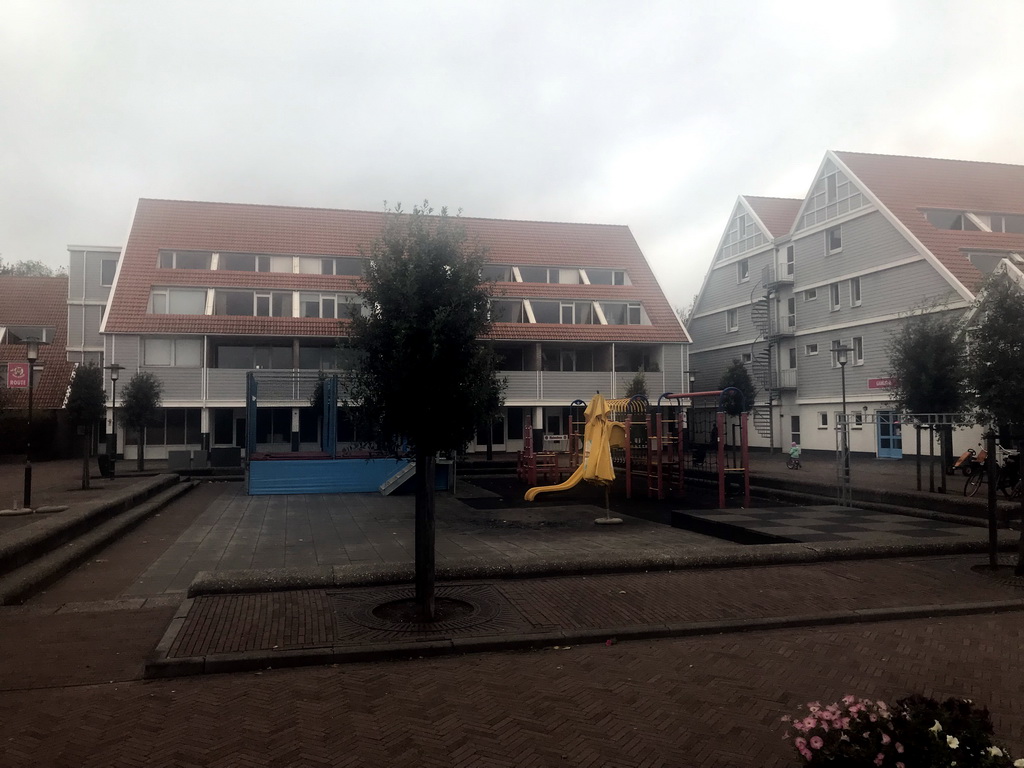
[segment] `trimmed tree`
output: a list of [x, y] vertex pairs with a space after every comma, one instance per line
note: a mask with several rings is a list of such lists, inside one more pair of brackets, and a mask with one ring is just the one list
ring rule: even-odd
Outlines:
[[639, 395], [647, 397], [648, 393], [644, 367], [641, 366], [628, 385], [626, 391], [626, 397], [633, 397]]
[[89, 457], [92, 434], [96, 423], [105, 413], [105, 393], [103, 383], [103, 370], [97, 366], [90, 364], [77, 366], [70, 386], [66, 408], [70, 422], [82, 432], [82, 490], [88, 490], [90, 486]]
[[929, 312], [924, 310], [907, 319], [889, 341], [889, 375], [893, 382], [889, 390], [892, 402], [905, 412], [924, 414], [962, 414], [969, 408], [966, 384], [967, 380], [967, 362], [962, 343], [958, 318], [947, 312]]
[[739, 359], [734, 359], [722, 376], [719, 382], [719, 389], [724, 390], [728, 388], [734, 388], [742, 394], [742, 399], [734, 392], [726, 393], [723, 398], [723, 403], [726, 413], [735, 416], [752, 408], [757, 392], [746, 365]]
[[[1024, 291], [1004, 276], [996, 276], [988, 281], [981, 293], [979, 317], [971, 330], [970, 361], [970, 375], [976, 393], [977, 419], [980, 423], [1008, 432], [1019, 448], [1024, 447], [1024, 398], [1021, 393], [1024, 375]], [[1024, 528], [1022, 529], [1015, 575], [1024, 576]], [[1024, 494], [1020, 503], [1024, 517]]]
[[122, 402], [117, 413], [121, 422], [126, 428], [136, 431], [137, 439], [137, 469], [140, 473], [144, 468], [145, 427], [155, 422], [162, 402], [162, 383], [150, 372], [137, 372], [122, 389]]
[[434, 482], [436, 454], [464, 449], [476, 429], [500, 404], [504, 383], [496, 375], [496, 357], [483, 340], [490, 330], [488, 287], [480, 276], [486, 253], [481, 246], [470, 242], [461, 224], [444, 209], [436, 217], [426, 203], [404, 214], [399, 207], [387, 214], [381, 235], [372, 247], [362, 295], [365, 311], [352, 317], [350, 343], [356, 352], [351, 392], [364, 420], [373, 426], [379, 446], [397, 452], [406, 441], [414, 453], [416, 462], [415, 545], [416, 598], [421, 620], [434, 620]]

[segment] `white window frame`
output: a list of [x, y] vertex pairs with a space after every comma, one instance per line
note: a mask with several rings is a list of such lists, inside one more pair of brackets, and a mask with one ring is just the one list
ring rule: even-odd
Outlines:
[[863, 337], [859, 336], [856, 336], [851, 338], [851, 348], [850, 357], [852, 365], [856, 366], [860, 366], [864, 365]]
[[[841, 252], [843, 248], [842, 239], [842, 224], [827, 228], [824, 232], [825, 242], [825, 251], [826, 255], [832, 255]], [[834, 248], [832, 244], [833, 238], [833, 233], [838, 234], [838, 245]]]
[[752, 353], [748, 352], [744, 352], [746, 353], [741, 353], [741, 362], [745, 365], [752, 363]]
[[749, 259], [744, 258], [737, 262], [737, 283], [743, 283], [750, 281]]
[[840, 283], [837, 282], [829, 284], [830, 311], [835, 312], [840, 310], [841, 306], [841, 296]]
[[[156, 337], [143, 338], [142, 351], [143, 367], [178, 367], [199, 368], [203, 367], [203, 351], [201, 339], [186, 337], [182, 338]], [[147, 344], [150, 342], [166, 342], [169, 346], [169, 363], [154, 363], [148, 357]], [[199, 358], [197, 365], [189, 365], [179, 361], [179, 344], [195, 344], [199, 352]]]
[[805, 356], [815, 356], [819, 354], [819, 345], [816, 343], [810, 343], [805, 345]]
[[817, 413], [817, 428], [820, 430], [824, 429], [828, 429], [829, 421], [828, 412], [823, 411]]
[[860, 276], [849, 279], [850, 303], [850, 307], [858, 307], [862, 305], [862, 284]]
[[[116, 275], [118, 259], [102, 259], [100, 263], [100, 285], [103, 287], [108, 287], [112, 286]], [[114, 264], [113, 273], [111, 276], [109, 282], [104, 282], [103, 277], [103, 271], [107, 264]]]
[[810, 289], [805, 289], [803, 292], [805, 302], [814, 301], [817, 299], [817, 288], [812, 288]]
[[795, 273], [795, 246], [791, 244], [787, 246], [786, 255], [785, 270], [786, 276], [792, 277]]
[[844, 345], [840, 338], [839, 340], [831, 340], [829, 349], [830, 353], [830, 359], [831, 367], [834, 369], [840, 368], [835, 350]]
[[738, 309], [728, 309], [726, 312], [726, 330], [730, 333], [739, 331], [738, 314]]
[[864, 418], [864, 413], [860, 411], [856, 411], [852, 413], [853, 419], [850, 421], [849, 426], [850, 429], [855, 429], [859, 430], [863, 428]]

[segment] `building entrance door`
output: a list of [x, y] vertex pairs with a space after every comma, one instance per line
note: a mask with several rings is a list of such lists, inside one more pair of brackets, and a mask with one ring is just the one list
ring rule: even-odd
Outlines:
[[889, 458], [898, 459], [902, 458], [902, 443], [901, 426], [898, 413], [893, 411], [876, 411], [877, 435], [877, 458]]

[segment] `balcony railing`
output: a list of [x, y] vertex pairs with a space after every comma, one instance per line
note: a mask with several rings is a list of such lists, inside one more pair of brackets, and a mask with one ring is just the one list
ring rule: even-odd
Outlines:
[[[499, 375], [507, 380], [504, 400], [509, 404], [567, 404], [576, 399], [589, 400], [597, 391], [609, 398], [623, 398], [636, 373], [626, 372], [500, 371]], [[163, 385], [163, 401], [165, 405], [173, 405], [178, 402], [194, 404], [198, 401], [239, 406], [244, 403], [247, 371], [240, 369], [147, 367]], [[273, 404], [307, 405], [314, 385], [309, 370], [295, 371], [296, 376], [289, 384], [288, 371], [276, 371], [274, 388], [265, 390]], [[682, 372], [644, 372], [648, 397], [654, 402], [662, 393], [683, 391]], [[272, 404], [262, 396], [260, 401]]]

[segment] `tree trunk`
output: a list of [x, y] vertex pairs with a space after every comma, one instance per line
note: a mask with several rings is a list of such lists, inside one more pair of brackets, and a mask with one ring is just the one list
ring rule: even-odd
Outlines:
[[141, 473], [144, 471], [144, 454], [145, 432], [145, 427], [141, 427], [138, 429], [137, 462], [137, 471]]
[[90, 490], [90, 475], [89, 464], [91, 441], [91, 427], [83, 429], [82, 438], [82, 490]]
[[429, 622], [434, 620], [435, 604], [435, 499], [434, 483], [435, 479], [435, 457], [418, 449], [416, 453], [415, 545], [415, 584], [416, 600], [421, 621]]

